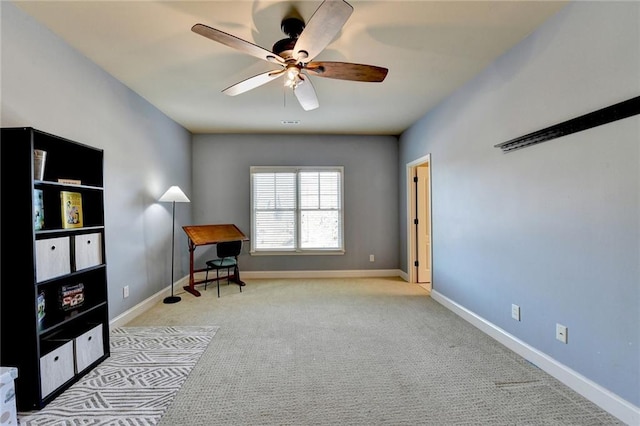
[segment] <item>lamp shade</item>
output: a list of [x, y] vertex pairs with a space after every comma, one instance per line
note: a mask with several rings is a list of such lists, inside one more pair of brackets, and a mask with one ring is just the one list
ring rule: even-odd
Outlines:
[[178, 186], [171, 186], [159, 199], [160, 202], [191, 202], [188, 198]]

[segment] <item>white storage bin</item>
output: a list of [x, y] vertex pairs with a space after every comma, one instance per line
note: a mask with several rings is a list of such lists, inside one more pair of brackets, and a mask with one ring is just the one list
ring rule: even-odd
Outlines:
[[0, 426], [14, 426], [18, 424], [17, 420], [17, 416], [15, 392], [15, 380], [18, 376], [18, 370], [14, 367], [0, 367]]
[[75, 235], [75, 254], [76, 270], [79, 270], [99, 265], [103, 263], [102, 256], [102, 233], [92, 233], [90, 234]]
[[74, 346], [76, 366], [76, 373], [80, 372], [98, 359], [104, 354], [103, 337], [103, 329], [102, 324], [98, 324], [98, 325], [84, 333], [74, 339]]
[[69, 380], [74, 377], [74, 354], [73, 341], [68, 341], [61, 346], [40, 358], [41, 380], [41, 391], [43, 399], [48, 395]]
[[36, 280], [39, 282], [70, 273], [70, 241], [69, 237], [59, 237], [46, 239], [36, 240]]

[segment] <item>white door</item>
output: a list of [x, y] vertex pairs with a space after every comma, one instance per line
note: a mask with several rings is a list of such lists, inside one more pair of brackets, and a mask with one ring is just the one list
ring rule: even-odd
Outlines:
[[430, 212], [431, 208], [430, 203], [430, 172], [427, 164], [416, 167], [417, 183], [416, 187], [417, 211], [416, 240], [417, 259], [418, 263], [417, 270], [417, 283], [431, 283], [432, 276], [431, 269], [431, 223]]

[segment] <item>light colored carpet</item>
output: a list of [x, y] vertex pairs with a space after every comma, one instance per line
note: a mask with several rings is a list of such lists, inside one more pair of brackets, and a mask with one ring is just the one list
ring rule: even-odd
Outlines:
[[217, 327], [207, 326], [156, 326], [152, 327], [124, 327], [113, 330], [110, 337], [111, 356], [40, 411], [28, 413], [19, 413], [19, 424], [28, 426], [45, 425], [113, 425], [144, 426], [157, 424], [178, 391], [217, 331]]
[[362, 278], [358, 279], [251, 279], [241, 294], [236, 285], [221, 285], [221, 297], [217, 298], [215, 287], [209, 287], [199, 298], [182, 291], [182, 301], [173, 305], [159, 304], [128, 324], [138, 326], [217, 325], [220, 329], [160, 421], [161, 426], [188, 425], [454, 425], [612, 425], [623, 424], [581, 396], [432, 300], [424, 289], [397, 278]]

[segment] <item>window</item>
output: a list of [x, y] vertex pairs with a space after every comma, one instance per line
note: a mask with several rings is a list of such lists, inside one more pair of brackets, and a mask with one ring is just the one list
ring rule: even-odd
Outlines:
[[343, 167], [251, 167], [251, 203], [252, 207], [251, 250], [253, 254], [344, 254], [343, 227]]

